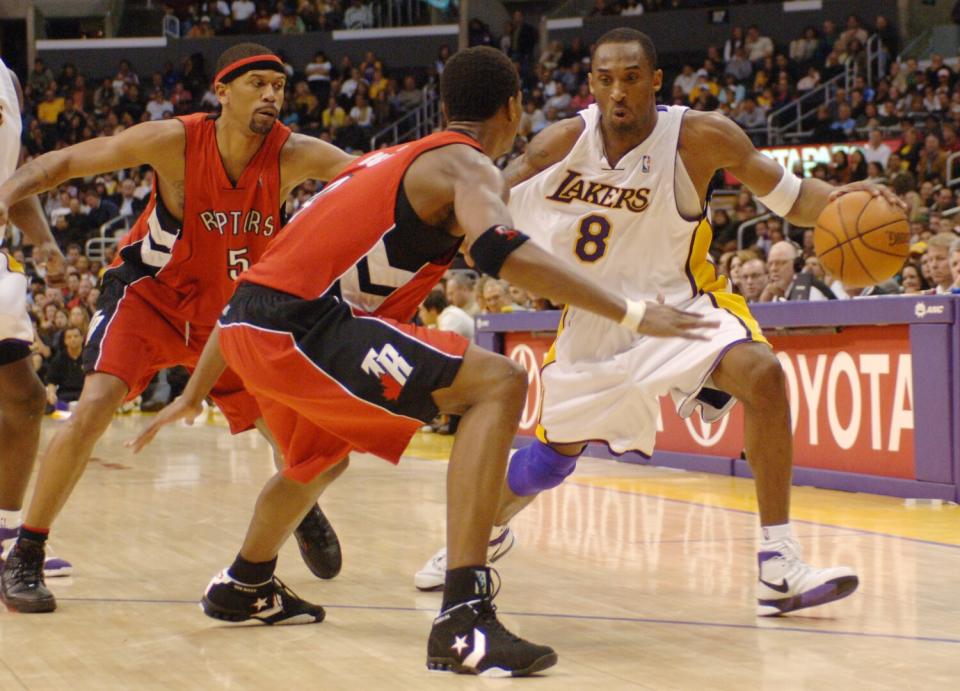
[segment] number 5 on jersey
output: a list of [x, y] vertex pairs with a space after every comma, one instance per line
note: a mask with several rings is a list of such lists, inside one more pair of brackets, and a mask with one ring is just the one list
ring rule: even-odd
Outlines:
[[231, 280], [237, 280], [239, 276], [249, 268], [250, 264], [249, 260], [246, 256], [249, 248], [246, 247], [238, 249], [228, 249], [228, 275]]
[[574, 251], [578, 259], [584, 262], [591, 263], [598, 261], [605, 255], [612, 228], [608, 218], [598, 214], [592, 214], [581, 219]]

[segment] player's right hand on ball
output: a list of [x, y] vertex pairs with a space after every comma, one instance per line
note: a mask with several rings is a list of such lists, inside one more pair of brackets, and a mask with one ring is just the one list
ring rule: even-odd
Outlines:
[[720, 325], [717, 320], [708, 319], [695, 313], [680, 310], [648, 300], [646, 311], [640, 324], [637, 329], [638, 334], [661, 337], [679, 337], [694, 340], [707, 340], [708, 336], [697, 330], [715, 328]]
[[159, 412], [154, 420], [133, 440], [126, 442], [125, 446], [132, 449], [133, 453], [137, 453], [153, 440], [162, 427], [182, 419], [192, 425], [197, 416], [202, 412], [202, 402], [198, 403], [192, 401], [183, 396], [180, 396]]

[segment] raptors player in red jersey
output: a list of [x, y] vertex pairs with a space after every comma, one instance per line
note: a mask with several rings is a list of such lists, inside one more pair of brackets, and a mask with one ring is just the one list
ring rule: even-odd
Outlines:
[[[353, 157], [315, 138], [294, 134], [278, 121], [286, 79], [281, 60], [258, 44], [240, 44], [225, 51], [218, 62], [215, 89], [222, 108], [218, 115], [197, 114], [168, 120], [140, 124], [114, 136], [89, 141], [41, 156], [18, 170], [0, 189], [0, 226], [5, 222], [7, 208], [22, 199], [74, 178], [147, 164], [156, 171], [156, 183], [149, 204], [119, 248], [117, 259], [105, 274], [97, 312], [92, 319], [83, 358], [87, 376], [77, 410], [50, 443], [41, 461], [37, 485], [18, 539], [1, 580], [0, 594], [8, 606], [23, 612], [53, 611], [57, 603], [36, 566], [43, 561], [43, 544], [53, 522], [85, 468], [93, 448], [123, 400], [137, 397], [158, 370], [178, 365], [193, 368], [240, 274], [255, 263], [281, 231], [279, 213], [282, 201], [297, 184], [309, 178], [331, 180]], [[340, 567], [339, 542], [318, 507], [305, 507], [298, 535], [307, 565], [320, 577], [333, 577]], [[210, 392], [237, 434], [256, 425], [270, 438], [255, 402], [232, 371], [226, 371]]]
[[447, 521], [449, 556], [443, 606], [429, 637], [427, 663], [431, 669], [500, 676], [531, 674], [553, 665], [558, 657], [551, 648], [516, 638], [496, 619], [486, 552], [507, 458], [525, 398], [527, 379], [523, 369], [509, 359], [479, 348], [457, 335], [407, 324], [462, 246], [479, 269], [559, 302], [581, 306], [644, 334], [698, 337], [694, 330], [709, 325], [697, 317], [657, 304], [628, 301], [562, 267], [510, 225], [504, 181], [491, 160], [511, 150], [521, 113], [518, 75], [509, 59], [497, 50], [480, 46], [455, 54], [445, 66], [440, 88], [447, 131], [361, 157], [296, 215], [259, 264], [246, 273], [218, 324], [183, 395], [157, 417], [132, 444], [138, 450], [164, 424], [198, 415], [201, 402], [227, 366], [233, 368], [256, 399], [288, 465], [264, 486], [243, 545], [233, 564], [213, 578], [202, 599], [206, 615], [232, 621], [255, 619], [268, 623], [322, 621], [324, 609], [294, 596], [274, 575], [278, 552], [302, 513], [333, 478], [339, 459], [354, 447], [396, 463], [414, 432], [439, 412], [462, 414], [449, 464]]

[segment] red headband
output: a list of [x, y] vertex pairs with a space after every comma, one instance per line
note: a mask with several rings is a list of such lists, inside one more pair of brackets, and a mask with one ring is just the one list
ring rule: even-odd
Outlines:
[[254, 70], [263, 69], [284, 72], [283, 67], [283, 63], [277, 56], [270, 54], [263, 54], [240, 59], [231, 63], [218, 72], [213, 82], [227, 83], [247, 72]]

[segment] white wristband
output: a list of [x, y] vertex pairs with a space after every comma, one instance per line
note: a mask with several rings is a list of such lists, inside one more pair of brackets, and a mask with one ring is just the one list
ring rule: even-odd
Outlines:
[[777, 215], [783, 217], [787, 216], [793, 207], [801, 192], [802, 180], [784, 167], [783, 174], [778, 183], [771, 192], [763, 196], [758, 196], [758, 200], [768, 209]]
[[644, 318], [647, 307], [646, 301], [636, 301], [626, 298], [626, 313], [619, 323], [632, 331], [636, 331], [642, 322]]

